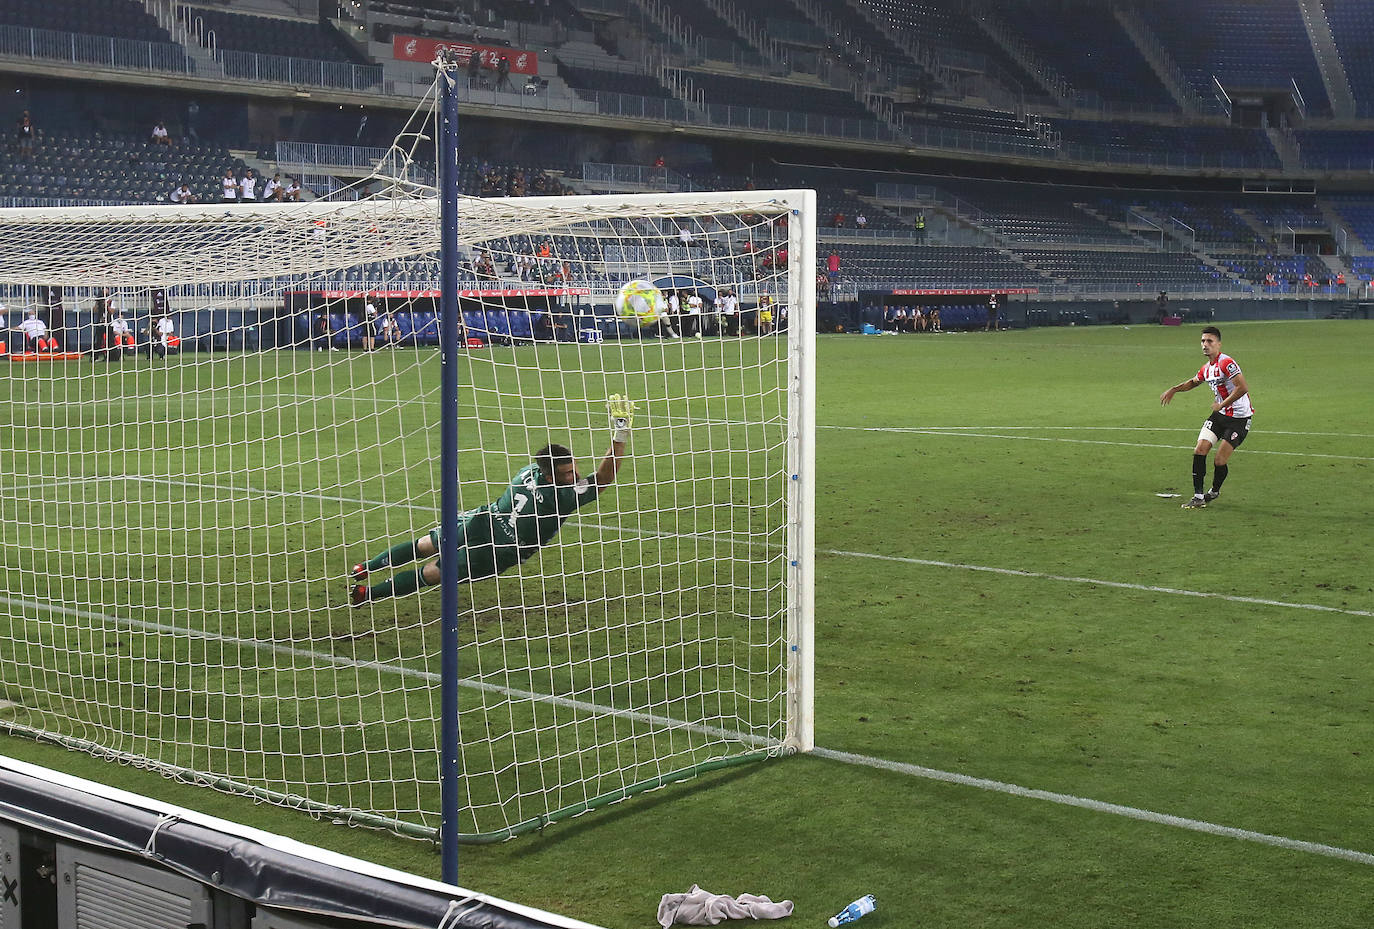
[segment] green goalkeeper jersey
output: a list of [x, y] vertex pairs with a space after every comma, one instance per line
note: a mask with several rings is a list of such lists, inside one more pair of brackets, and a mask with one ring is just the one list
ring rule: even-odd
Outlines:
[[571, 485], [555, 485], [542, 482], [542, 475], [537, 464], [531, 463], [516, 474], [504, 494], [496, 501], [481, 508], [491, 515], [497, 545], [515, 543], [521, 563], [533, 556], [558, 533], [564, 521], [578, 509], [596, 499], [599, 489], [594, 480], [583, 478]]

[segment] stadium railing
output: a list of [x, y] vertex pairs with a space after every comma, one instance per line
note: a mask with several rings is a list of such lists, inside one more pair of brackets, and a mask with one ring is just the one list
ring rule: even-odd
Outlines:
[[261, 54], [243, 51], [221, 50], [216, 54], [226, 77], [262, 82], [312, 86], [358, 91], [380, 91], [383, 83], [383, 69], [379, 66]]
[[17, 26], [0, 25], [0, 55], [102, 66], [123, 70], [187, 73], [196, 71], [195, 62], [188, 58], [183, 48], [173, 43], [163, 43]]

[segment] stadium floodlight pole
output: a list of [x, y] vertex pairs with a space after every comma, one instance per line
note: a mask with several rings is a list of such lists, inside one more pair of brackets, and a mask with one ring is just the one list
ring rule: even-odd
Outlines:
[[441, 562], [441, 744], [440, 761], [441, 825], [440, 831], [441, 877], [446, 882], [457, 886], [460, 789], [461, 778], [458, 721], [459, 691], [459, 659], [458, 622], [460, 587], [455, 569], [460, 562], [458, 555], [459, 526], [458, 439], [460, 326], [458, 296], [458, 147], [457, 62], [450, 52], [435, 60], [439, 88], [438, 179], [440, 207], [440, 305], [439, 324], [442, 374], [440, 394], [441, 444], [440, 456], [441, 486], [440, 554]]

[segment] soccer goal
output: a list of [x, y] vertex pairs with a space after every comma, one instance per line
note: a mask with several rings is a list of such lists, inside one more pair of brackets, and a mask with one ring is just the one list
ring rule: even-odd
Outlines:
[[[462, 264], [457, 321], [440, 319], [438, 205], [413, 148], [359, 200], [286, 204], [0, 210], [0, 299], [13, 337], [30, 307], [44, 318], [61, 351], [0, 358], [0, 559], [0, 727], [254, 798], [423, 838], [438, 832], [442, 730], [456, 726], [463, 839], [497, 841], [711, 768], [811, 747], [811, 629], [814, 196], [807, 191], [667, 193], [459, 201], [456, 227]], [[434, 588], [353, 603], [353, 566], [423, 539], [439, 524], [442, 474], [451, 468], [465, 512], [497, 501], [545, 445], [571, 448], [580, 476], [592, 475], [612, 442], [606, 400], [617, 394], [636, 404], [618, 475], [523, 561], [461, 586], [457, 615], [458, 718], [440, 713], [441, 598]], [[440, 455], [439, 386], [447, 363], [460, 379], [457, 459]], [[662, 298], [663, 319], [618, 316], [617, 296], [628, 281], [650, 282]], [[413, 563], [368, 571], [371, 591], [427, 561], [420, 544]], [[461, 351], [444, 361], [437, 346], [443, 325], [461, 325]], [[125, 319], [134, 344], [110, 342], [110, 318]]]

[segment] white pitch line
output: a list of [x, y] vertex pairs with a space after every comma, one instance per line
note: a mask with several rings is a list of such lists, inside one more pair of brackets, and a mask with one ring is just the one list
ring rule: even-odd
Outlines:
[[1374, 854], [1323, 844], [1294, 839], [1066, 794], [1047, 791], [905, 763], [897, 762], [818, 747], [812, 751], [816, 756], [851, 764], [1025, 798], [1053, 803], [1221, 837], [1258, 843], [1289, 850], [1330, 857], [1365, 865], [1374, 865]]
[[[1289, 850], [1335, 858], [1374, 866], [1374, 855], [1344, 848], [1268, 834], [1116, 804], [915, 765], [818, 747], [811, 754], [828, 760], [1063, 805], [1226, 838], [1255, 842]], [[29, 608], [110, 624], [235, 645], [315, 661], [332, 666], [392, 673], [435, 684], [442, 679], [435, 672], [379, 661], [365, 661], [250, 638], [223, 636], [205, 631], [115, 617], [96, 612], [1, 596], [0, 603]], [[650, 713], [620, 709], [571, 698], [552, 696], [466, 678], [459, 680], [459, 686], [609, 716], [628, 719], [652, 725], [762, 746], [777, 744], [763, 736], [679, 720]]]
[[1123, 582], [1076, 576], [1068, 576], [1022, 570], [862, 552], [818, 548], [815, 553], [969, 571], [1060, 582], [1092, 585], [1127, 590], [1221, 600], [1231, 602], [1366, 617], [1374, 617], [1374, 611], [1349, 609], [1316, 604], [1293, 602]]
[[[1079, 439], [1045, 436], [1033, 436], [904, 427], [823, 427], [828, 428], [849, 428], [861, 431], [967, 438], [986, 438], [1058, 443], [1098, 445], [1138, 448], [1166, 449], [1176, 451], [1192, 447], [1187, 446], [1085, 439]], [[1363, 461], [1374, 461], [1374, 457], [1326, 454], [1313, 452], [1289, 452], [1265, 449], [1247, 449], [1245, 451], [1247, 457], [1255, 455], [1271, 455], [1306, 458], [1318, 458]]]
[[[1197, 598], [1217, 599], [1231, 602], [1374, 618], [1374, 612], [1321, 605], [1224, 594], [1160, 586], [1146, 585], [1095, 578], [1059, 575], [1042, 572], [837, 549], [816, 548], [816, 554], [865, 559], [977, 572]], [[688, 539], [736, 544], [773, 550], [779, 549], [779, 544], [752, 539], [731, 533], [677, 533], [614, 525], [586, 519], [578, 521], [578, 526], [599, 531], [637, 536], [647, 541], [674, 539]], [[317, 499], [325, 502], [362, 506], [361, 502], [353, 498], [302, 491], [271, 491], [261, 488], [201, 483], [138, 475], [119, 475], [123, 479], [252, 495]], [[390, 509], [406, 509], [437, 517], [438, 511], [435, 507], [404, 502], [384, 507]]]
[[[1042, 425], [1001, 425], [987, 424], [976, 426], [952, 426], [930, 425], [876, 427], [857, 426], [845, 424], [818, 424], [818, 428], [842, 430], [913, 430], [957, 433], [970, 430], [1009, 430], [1030, 431], [1045, 430], [1099, 432], [1175, 432], [1180, 431], [1178, 426], [1066, 426]], [[1346, 438], [1374, 438], [1374, 434], [1277, 430], [1265, 428], [1261, 432], [1266, 435], [1279, 435]]]

